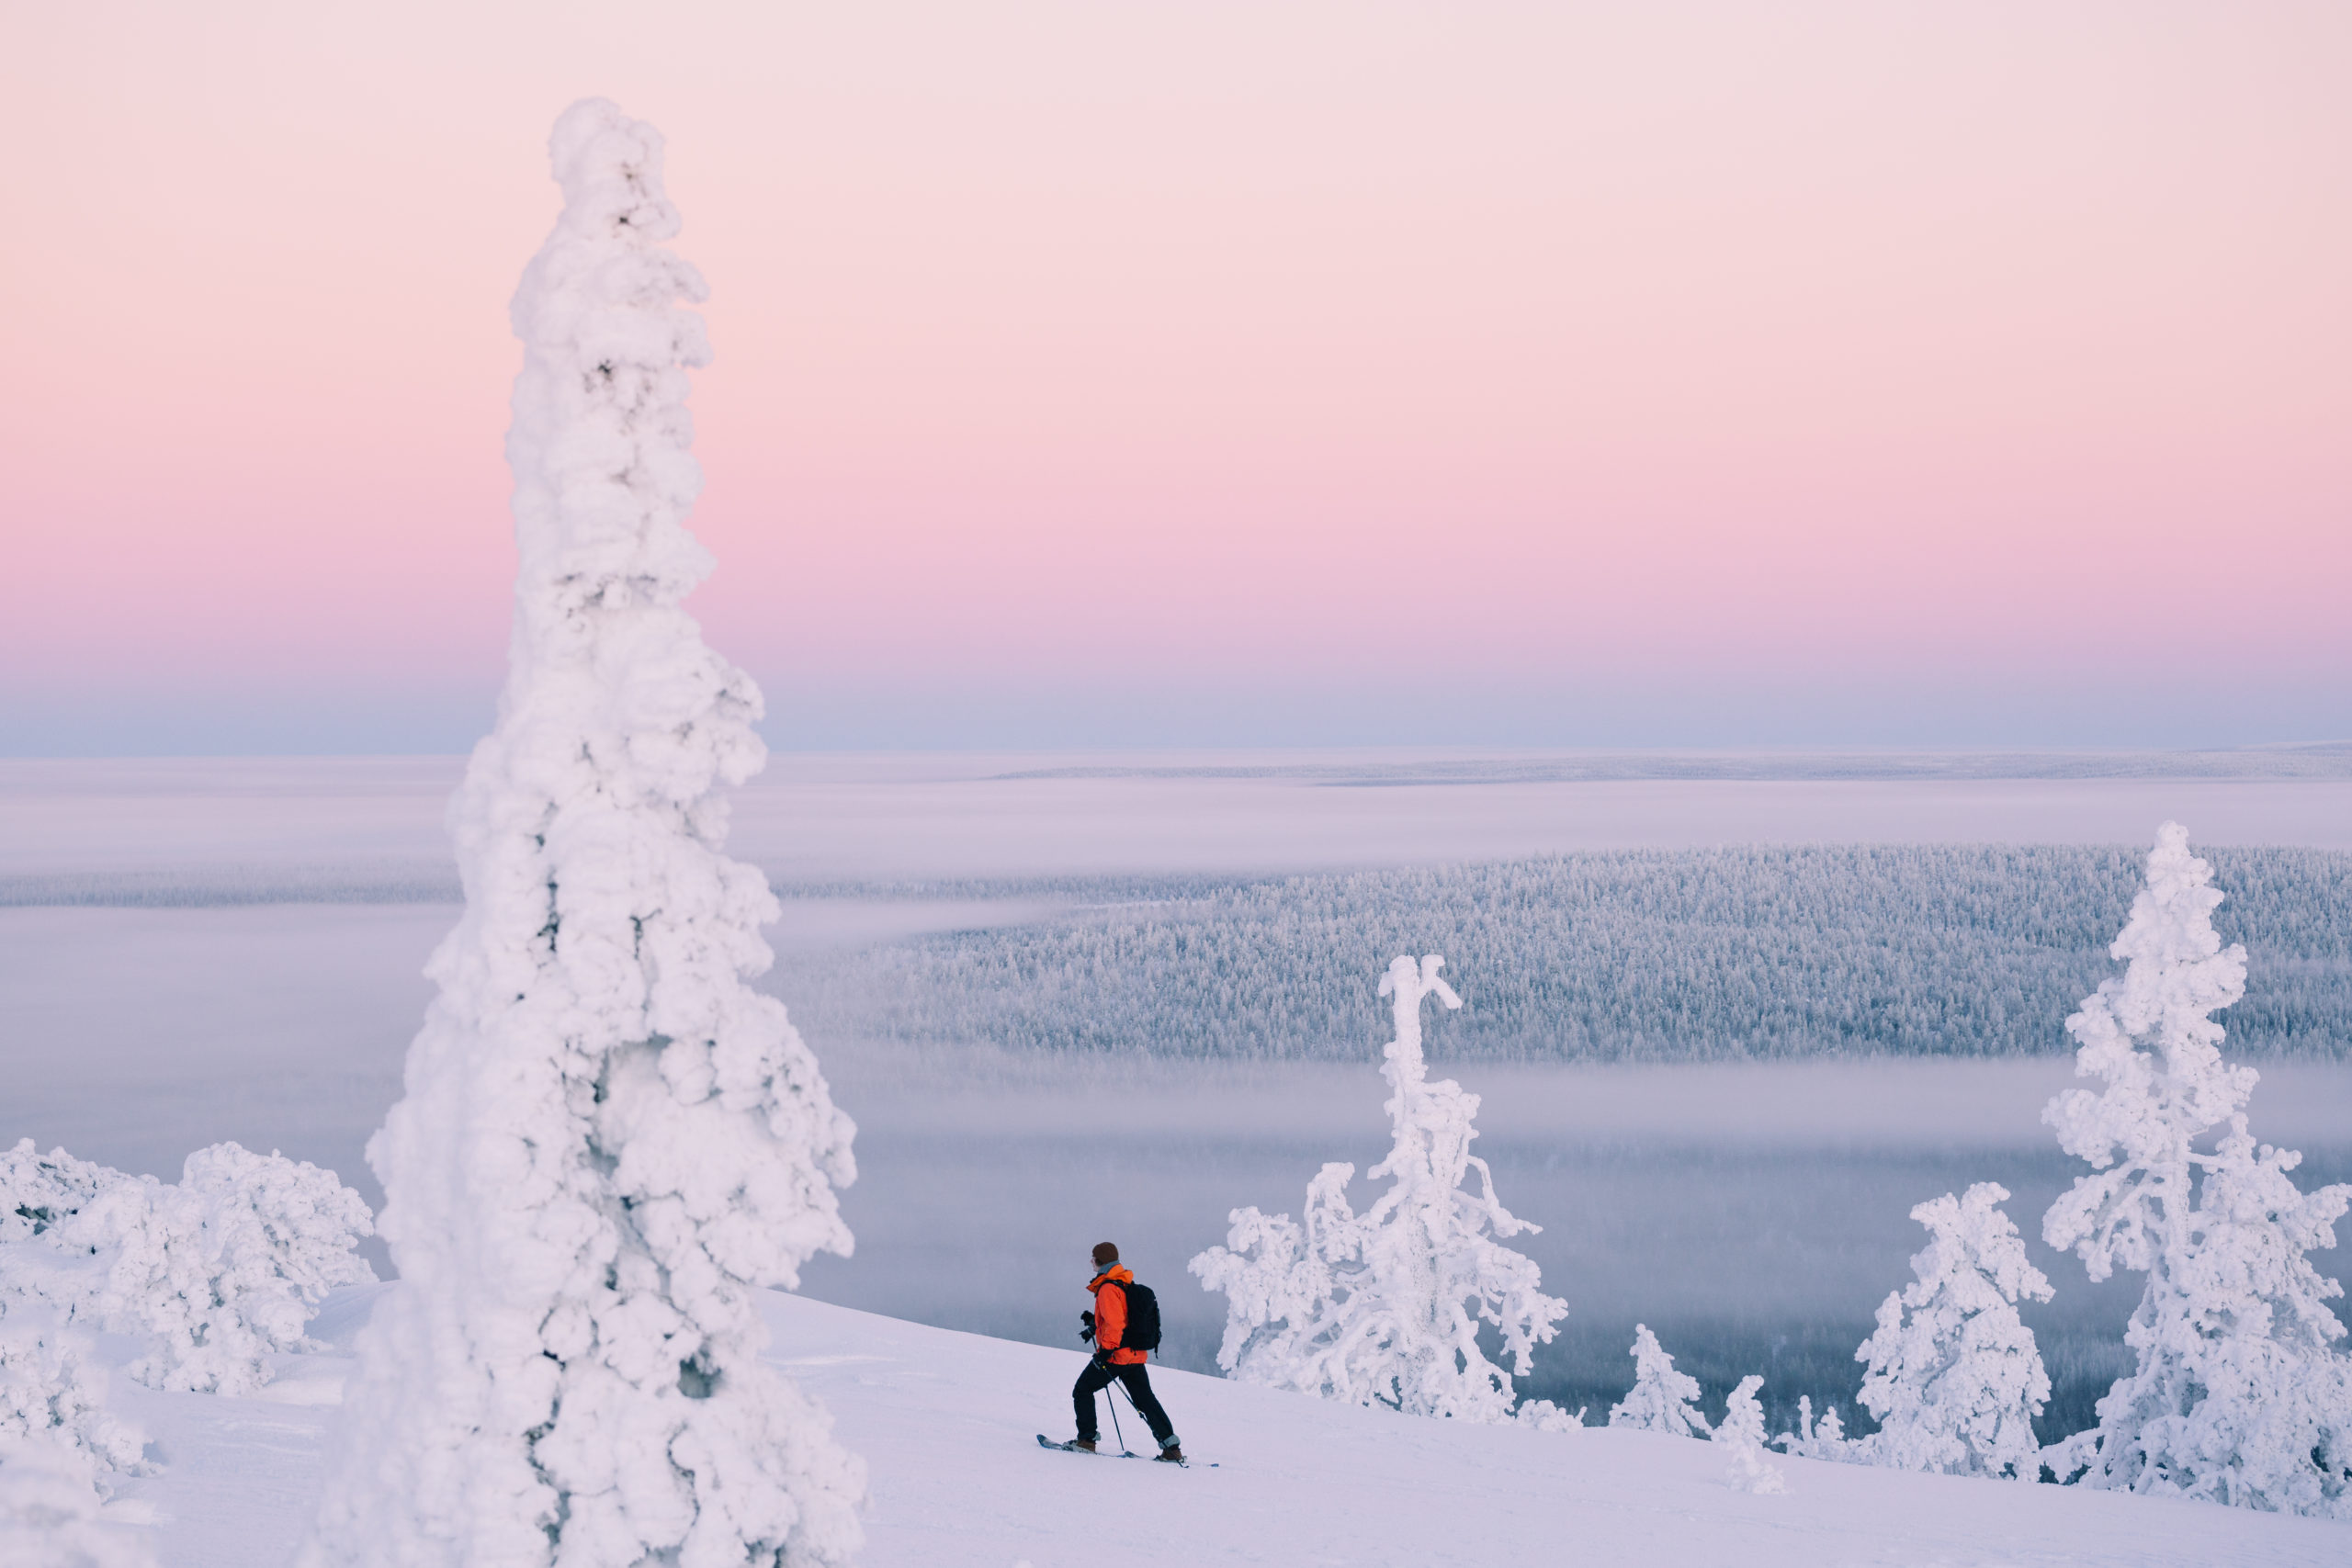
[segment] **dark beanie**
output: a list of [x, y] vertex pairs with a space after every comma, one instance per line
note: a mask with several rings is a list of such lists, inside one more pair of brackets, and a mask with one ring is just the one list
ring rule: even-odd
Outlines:
[[1091, 1256], [1094, 1265], [1099, 1269], [1117, 1262], [1119, 1255], [1118, 1249], [1114, 1244], [1104, 1242], [1096, 1245], [1092, 1249]]

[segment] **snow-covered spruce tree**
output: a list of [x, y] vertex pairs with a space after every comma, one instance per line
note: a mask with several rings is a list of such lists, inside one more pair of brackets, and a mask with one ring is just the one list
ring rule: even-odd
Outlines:
[[1724, 1418], [1711, 1433], [1712, 1440], [1727, 1448], [1725, 1479], [1731, 1489], [1757, 1495], [1773, 1495], [1786, 1492], [1785, 1478], [1779, 1467], [1771, 1463], [1765, 1453], [1765, 1417], [1756, 1395], [1764, 1379], [1753, 1374], [1744, 1378], [1730, 1395]]
[[1626, 1398], [1610, 1409], [1607, 1424], [1612, 1427], [1648, 1430], [1704, 1438], [1711, 1430], [1696, 1405], [1702, 1391], [1696, 1380], [1675, 1370], [1672, 1357], [1664, 1351], [1653, 1332], [1638, 1323], [1632, 1352], [1635, 1361], [1635, 1381]]
[[777, 908], [759, 872], [724, 858], [721, 786], [741, 783], [764, 762], [755, 686], [707, 649], [680, 603], [712, 564], [682, 521], [697, 491], [684, 370], [707, 359], [697, 273], [662, 245], [680, 226], [662, 187], [662, 138], [607, 102], [592, 99], [563, 113], [550, 144], [566, 206], [513, 300], [513, 323], [526, 348], [509, 437], [519, 559], [510, 671], [494, 732], [477, 748], [450, 814], [468, 906], [428, 968], [440, 989], [407, 1061], [404, 1095], [369, 1147], [388, 1196], [380, 1224], [401, 1279], [362, 1333], [341, 1454], [306, 1562], [407, 1568], [503, 1565], [835, 1563], [856, 1549], [864, 1470], [831, 1440], [828, 1416], [763, 1359], [763, 1290], [793, 1284], [809, 1255], [851, 1248], [833, 1190], [852, 1179], [851, 1128], [781, 1005], [745, 984], [772, 960], [758, 929]]
[[[2258, 1075], [2221, 1057], [2223, 1029], [2211, 1015], [2244, 994], [2245, 950], [2222, 947], [2210, 918], [2222, 897], [2178, 824], [2165, 823], [2147, 861], [2146, 882], [2110, 954], [2128, 964], [2066, 1021], [2079, 1044], [2076, 1075], [2105, 1080], [2101, 1091], [2068, 1090], [2043, 1111], [2065, 1149], [2094, 1167], [2048, 1210], [2043, 1233], [2052, 1247], [2076, 1251], [2095, 1281], [2120, 1267], [2147, 1273], [2144, 1293], [2125, 1332], [2138, 1365], [2098, 1403], [2099, 1424], [2044, 1455], [2060, 1475], [2094, 1487], [2191, 1497], [2269, 1510], [2352, 1517], [2352, 1379], [2333, 1343], [2346, 1332], [2326, 1303], [2341, 1288], [2317, 1273], [2304, 1253], [2329, 1245], [2352, 1188], [2340, 1185], [2301, 1193], [2289, 1177], [2301, 1156], [2254, 1143], [2244, 1109]], [[2199, 1137], [2225, 1126], [2210, 1154], [2196, 1147]]]
[[[1513, 1419], [1512, 1374], [1487, 1359], [1476, 1340], [1480, 1322], [1496, 1327], [1518, 1376], [1531, 1371], [1532, 1347], [1552, 1339], [1566, 1304], [1541, 1293], [1538, 1266], [1495, 1239], [1538, 1229], [1501, 1208], [1486, 1163], [1468, 1152], [1479, 1100], [1451, 1080], [1429, 1081], [1422, 1055], [1420, 1007], [1430, 995], [1451, 1009], [1462, 1002], [1439, 976], [1442, 957], [1396, 958], [1378, 989], [1391, 999], [1396, 1037], [1385, 1050], [1394, 1146], [1368, 1175], [1392, 1183], [1364, 1214], [1354, 1214], [1346, 1194], [1353, 1165], [1327, 1164], [1309, 1187], [1303, 1225], [1249, 1208], [1233, 1212], [1227, 1246], [1207, 1249], [1190, 1263], [1204, 1288], [1228, 1295], [1228, 1321], [1219, 1364], [1237, 1379], [1350, 1403], [1480, 1422]], [[1524, 1413], [1533, 1425], [1565, 1426], [1570, 1419], [1545, 1403]], [[1462, 1186], [1473, 1167], [1480, 1181], [1475, 1192]]]
[[2050, 1382], [2032, 1334], [2018, 1317], [2015, 1304], [2021, 1296], [2046, 1302], [2053, 1293], [2045, 1277], [2030, 1263], [2016, 1227], [1996, 1206], [2011, 1195], [1997, 1183], [1975, 1183], [1959, 1199], [1950, 1193], [1914, 1207], [1910, 1217], [1930, 1231], [1930, 1244], [1911, 1259], [1916, 1282], [1889, 1294], [1877, 1312], [1875, 1333], [1855, 1353], [1867, 1367], [1860, 1396], [1881, 1427], [1855, 1444], [1853, 1457], [1868, 1464], [1952, 1474], [2036, 1481], [2041, 1451], [2030, 1425], [2049, 1397]]

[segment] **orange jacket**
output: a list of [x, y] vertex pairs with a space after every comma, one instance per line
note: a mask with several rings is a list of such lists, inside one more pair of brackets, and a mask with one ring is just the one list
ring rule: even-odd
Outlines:
[[1126, 1298], [1124, 1291], [1112, 1286], [1132, 1283], [1134, 1277], [1130, 1269], [1116, 1264], [1098, 1274], [1088, 1288], [1094, 1293], [1095, 1348], [1114, 1365], [1141, 1365], [1148, 1359], [1145, 1351], [1122, 1348], [1126, 1320]]

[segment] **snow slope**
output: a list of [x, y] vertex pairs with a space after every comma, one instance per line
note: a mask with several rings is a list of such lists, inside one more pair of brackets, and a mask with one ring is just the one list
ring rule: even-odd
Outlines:
[[[1461, 1426], [1332, 1404], [1183, 1372], [1156, 1371], [1155, 1381], [1195, 1462], [1190, 1470], [1042, 1451], [1032, 1435], [1067, 1436], [1079, 1353], [954, 1333], [772, 1292], [773, 1356], [831, 1410], [839, 1437], [870, 1466], [872, 1499], [864, 1562], [876, 1568], [1200, 1564], [1401, 1565], [1544, 1563], [1815, 1568], [1878, 1564], [2162, 1568], [2162, 1564], [2332, 1565], [2352, 1561], [2352, 1527], [2200, 1505], [1782, 1460], [1788, 1494], [1756, 1497], [1724, 1486], [1723, 1450], [1692, 1439], [1597, 1428], [1566, 1434]], [[118, 1379], [116, 1398], [156, 1439], [163, 1472], [130, 1483], [109, 1516], [152, 1538], [164, 1568], [273, 1568], [288, 1560], [313, 1506], [349, 1361], [335, 1354], [284, 1359], [280, 1381], [255, 1400], [151, 1393]], [[386, 1284], [338, 1293], [313, 1332], [340, 1348]]]

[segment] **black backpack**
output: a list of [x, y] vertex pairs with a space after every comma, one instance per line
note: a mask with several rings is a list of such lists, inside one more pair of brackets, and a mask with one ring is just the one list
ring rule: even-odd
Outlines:
[[1148, 1352], [1158, 1350], [1161, 1338], [1161, 1322], [1156, 1295], [1150, 1288], [1138, 1283], [1109, 1281], [1122, 1290], [1127, 1303], [1127, 1314], [1120, 1348]]

